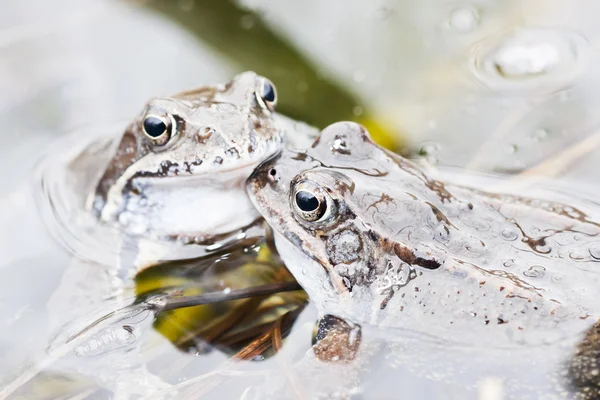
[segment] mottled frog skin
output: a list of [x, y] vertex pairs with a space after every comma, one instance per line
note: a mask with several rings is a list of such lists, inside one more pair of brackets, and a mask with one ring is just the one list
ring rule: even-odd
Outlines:
[[481, 346], [509, 347], [535, 343], [552, 343], [587, 332], [595, 350], [573, 360], [573, 374], [581, 381], [592, 380], [598, 365], [598, 343], [591, 339], [598, 329], [592, 327], [600, 316], [600, 218], [598, 210], [579, 200], [553, 201], [522, 194], [497, 193], [435, 179], [413, 163], [374, 144], [363, 127], [354, 123], [342, 122], [327, 127], [306, 151], [287, 151], [260, 166], [248, 181], [247, 188], [254, 203], [275, 233], [275, 244], [283, 260], [321, 312], [337, 315], [364, 325], [375, 325], [410, 331], [424, 338], [442, 338], [454, 343]]
[[225, 85], [212, 85], [166, 97], [154, 98], [146, 104], [141, 114], [132, 121], [123, 134], [114, 153], [89, 200], [89, 206], [101, 219], [132, 235], [202, 242], [216, 235], [225, 234], [250, 224], [259, 217], [245, 194], [244, 182], [258, 164], [279, 151], [285, 138], [291, 144], [314, 140], [316, 132], [310, 127], [287, 119], [274, 112], [277, 99], [276, 89], [270, 81], [252, 72], [244, 72]]

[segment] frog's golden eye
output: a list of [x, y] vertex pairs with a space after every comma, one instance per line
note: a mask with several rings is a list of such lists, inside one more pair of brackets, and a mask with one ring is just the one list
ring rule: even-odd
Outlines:
[[296, 184], [292, 193], [292, 201], [295, 212], [302, 220], [309, 222], [323, 222], [328, 220], [334, 215], [335, 209], [335, 203], [327, 191], [320, 186], [312, 182], [303, 180]]
[[149, 114], [145, 116], [143, 123], [143, 130], [147, 137], [156, 145], [161, 146], [169, 142], [176, 128], [176, 123], [173, 117], [164, 115]]
[[257, 82], [257, 87], [255, 92], [257, 100], [260, 106], [271, 111], [274, 111], [277, 101], [277, 94], [276, 89], [272, 82], [265, 78], [260, 78]]

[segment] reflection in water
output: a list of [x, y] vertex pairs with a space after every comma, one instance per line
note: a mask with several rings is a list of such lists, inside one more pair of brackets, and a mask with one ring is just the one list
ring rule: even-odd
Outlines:
[[[299, 312], [303, 309], [306, 302], [306, 294], [302, 291], [248, 297], [244, 299], [170, 310], [160, 313], [154, 323], [154, 328], [180, 349], [191, 354], [200, 354], [215, 348], [230, 354], [236, 353], [258, 337], [271, 330], [277, 325], [279, 334], [285, 337]], [[160, 265], [143, 271], [136, 276], [136, 294], [141, 298], [162, 293], [190, 296], [221, 292], [226, 296], [237, 289], [259, 287], [266, 284], [294, 282], [293, 277], [270, 252], [264, 245], [236, 249], [218, 253], [204, 258]], [[270, 342], [262, 346], [260, 351], [252, 353], [253, 357], [266, 355], [272, 346]]]
[[101, 173], [99, 166], [104, 165], [111, 156], [122, 127], [118, 125], [81, 128], [53, 143], [37, 164], [34, 179], [34, 194], [38, 209], [43, 220], [52, 237], [57, 241], [71, 254], [82, 259], [109, 265], [114, 264], [114, 257], [118, 255], [118, 232], [100, 224], [86, 209], [86, 201]]

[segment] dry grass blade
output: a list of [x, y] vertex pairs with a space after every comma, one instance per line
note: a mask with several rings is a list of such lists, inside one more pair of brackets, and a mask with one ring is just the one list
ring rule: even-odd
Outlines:
[[564, 171], [570, 166], [600, 146], [600, 131], [588, 136], [557, 154], [518, 174], [516, 178], [544, 177], [548, 178], [557, 176]]
[[283, 282], [251, 287], [242, 289], [233, 290], [227, 293], [221, 292], [213, 292], [195, 296], [191, 296], [168, 298], [163, 306], [159, 306], [159, 311], [167, 311], [186, 307], [190, 307], [207, 304], [241, 299], [251, 297], [258, 297], [288, 291], [302, 290], [301, 286], [296, 282]]

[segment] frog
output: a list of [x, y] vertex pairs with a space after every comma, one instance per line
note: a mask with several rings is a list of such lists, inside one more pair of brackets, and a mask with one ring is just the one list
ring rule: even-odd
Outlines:
[[[474, 363], [475, 357], [469, 358], [459, 351], [451, 353], [449, 343], [460, 349], [496, 349], [498, 356], [507, 355], [507, 349], [539, 351], [535, 357], [549, 359], [553, 354], [540, 345], [569, 347], [569, 356], [559, 360], [571, 378], [570, 384], [588, 390], [588, 399], [600, 395], [600, 211], [589, 202], [552, 191], [543, 192], [547, 198], [532, 189], [510, 190], [452, 181], [418, 163], [378, 146], [363, 126], [352, 122], [338, 122], [325, 128], [311, 146], [301, 150], [288, 150], [260, 165], [247, 181], [247, 190], [252, 201], [272, 229], [275, 245], [284, 263], [305, 290], [321, 315], [336, 316], [365, 327], [376, 327], [418, 337], [416, 341], [402, 347], [404, 352], [424, 342], [443, 343], [432, 353], [441, 360], [446, 353], [448, 362], [464, 361], [460, 367]], [[422, 359], [427, 352], [417, 352], [410, 360]], [[540, 368], [532, 363], [527, 373]], [[524, 357], [522, 364], [534, 359]]]
[[235, 246], [251, 246], [264, 238], [262, 219], [247, 197], [244, 182], [258, 164], [279, 152], [283, 146], [302, 148], [310, 144], [318, 134], [317, 129], [276, 112], [278, 93], [273, 81], [250, 70], [237, 75], [228, 83], [206, 85], [169, 96], [151, 98], [144, 106], [139, 114], [129, 123], [112, 149], [112, 155], [98, 175], [97, 182], [90, 191], [84, 208], [104, 227], [110, 228], [118, 238], [118, 270], [127, 275], [132, 275], [145, 269], [169, 261], [194, 259], [223, 248]]
[[247, 197], [244, 187], [245, 180], [259, 163], [279, 151], [285, 141], [288, 145], [304, 146], [311, 143], [318, 132], [314, 128], [276, 113], [277, 89], [269, 79], [248, 71], [235, 76], [229, 83], [203, 86], [165, 97], [156, 97], [147, 102], [140, 113], [126, 127], [87, 202], [87, 208], [103, 223], [118, 227], [119, 231], [134, 237], [148, 238], [185, 243], [207, 243], [253, 224], [260, 217]]

